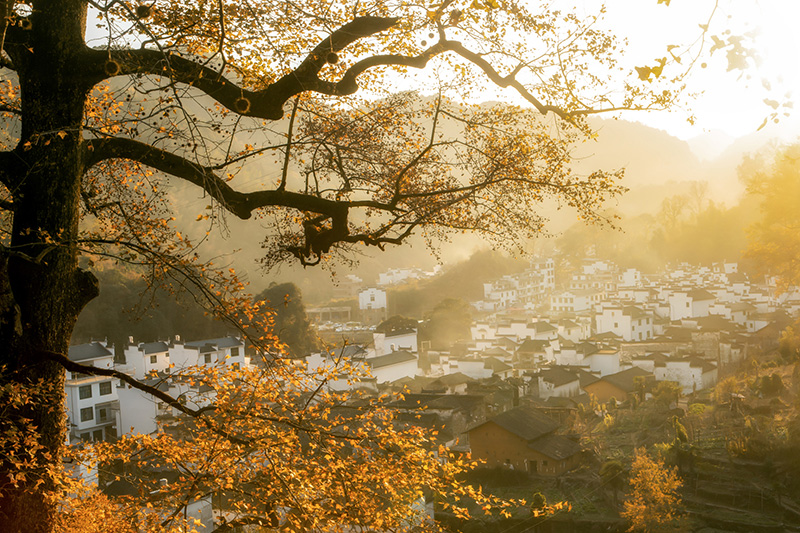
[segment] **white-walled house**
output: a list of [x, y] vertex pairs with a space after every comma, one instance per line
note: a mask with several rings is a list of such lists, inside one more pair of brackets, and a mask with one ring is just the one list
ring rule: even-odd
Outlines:
[[676, 357], [668, 358], [661, 364], [655, 366], [653, 371], [656, 381], [675, 381], [682, 387], [684, 394], [688, 394], [694, 391], [712, 387], [716, 384], [717, 378], [717, 369], [716, 365], [699, 357], [691, 356], [692, 357], [678, 358]]
[[484, 298], [487, 302], [491, 302], [500, 308], [505, 308], [517, 302], [518, 296], [517, 283], [511, 276], [506, 276], [502, 278], [489, 283], [484, 283]]
[[[179, 370], [194, 366], [199, 366], [220, 364], [243, 367], [246, 363], [243, 341], [235, 337], [228, 337], [195, 341], [182, 343], [179, 338], [171, 345], [161, 341], [128, 346], [124, 352], [126, 363], [116, 366], [117, 370], [160, 389], [174, 397], [184, 397], [190, 407], [196, 408], [206, 404], [213, 400], [213, 392], [202, 386], [196, 386], [180, 380], [165, 380], [164, 375], [172, 368]], [[157, 431], [159, 418], [173, 415], [173, 409], [148, 394], [120, 382], [117, 392], [120, 406], [119, 427], [122, 433], [130, 432], [134, 433], [149, 434]]]
[[666, 360], [670, 359], [670, 356], [662, 352], [651, 352], [646, 354], [643, 356], [635, 357], [631, 358], [631, 364], [649, 372], [655, 374], [655, 366], [663, 366]]
[[486, 357], [484, 360], [484, 368], [490, 371], [492, 377], [497, 377], [501, 379], [507, 379], [513, 376], [513, 366], [495, 357]]
[[[544, 320], [531, 321], [524, 319], [513, 319], [497, 323], [492, 323], [485, 321], [477, 322], [471, 326], [471, 337], [473, 341], [486, 341], [511, 340], [518, 342], [527, 338], [542, 340], [550, 340], [554, 341], [558, 339], [560, 328]], [[486, 342], [481, 342], [484, 346], [479, 349], [484, 349], [488, 346]], [[572, 327], [580, 327], [573, 323]]]
[[495, 335], [520, 340], [532, 335], [532, 334], [529, 328], [529, 322], [524, 319], [512, 319], [497, 324]]
[[588, 311], [594, 308], [595, 305], [601, 302], [604, 295], [603, 291], [595, 289], [583, 289], [581, 290], [572, 290], [554, 294], [551, 298], [551, 310], [555, 312], [570, 313], [579, 313]]
[[546, 400], [551, 397], [573, 397], [578, 396], [581, 392], [580, 385], [580, 381], [577, 373], [568, 370], [560, 367], [554, 367], [552, 368], [542, 369], [538, 374], [538, 384], [539, 398]]
[[568, 319], [563, 319], [558, 322], [558, 333], [562, 338], [575, 343], [579, 342], [584, 338], [588, 337], [589, 332], [580, 324]]
[[532, 261], [529, 268], [523, 272], [512, 276], [516, 284], [517, 292], [517, 302], [521, 303], [533, 305], [542, 301], [547, 294], [555, 288], [555, 267], [553, 258], [548, 258], [544, 259], [536, 259]]
[[719, 315], [739, 325], [745, 325], [748, 317], [756, 311], [756, 307], [749, 303], [745, 302], [734, 302], [736, 303], [726, 302], [721, 303], [719, 302], [709, 306], [709, 315]]
[[368, 309], [373, 309], [386, 308], [387, 303], [386, 292], [385, 290], [374, 288], [369, 288], [358, 292], [359, 308], [363, 310]]
[[588, 366], [591, 372], [598, 374], [602, 377], [612, 374], [615, 374], [621, 370], [620, 361], [620, 355], [618, 350], [612, 349], [601, 349], [585, 356], [581, 362], [581, 366]]
[[526, 333], [525, 337], [529, 336], [534, 339], [541, 340], [547, 340], [554, 341], [558, 340], [559, 332], [559, 328], [543, 320], [539, 320], [539, 321], [532, 323], [528, 326], [528, 330], [534, 334]]
[[244, 366], [246, 362], [244, 352], [244, 341], [235, 337], [228, 336], [220, 338], [194, 341], [185, 343], [175, 342], [169, 351], [169, 359], [176, 369], [180, 369], [192, 366], [214, 364], [221, 363], [234, 366]]
[[560, 342], [560, 349], [554, 353], [555, 362], [558, 365], [572, 366], [581, 364], [584, 358], [584, 353], [578, 351], [578, 346], [575, 342], [568, 340], [565, 342]]
[[418, 368], [417, 356], [406, 350], [399, 350], [387, 354], [365, 359], [364, 362], [369, 368], [370, 372], [378, 383], [392, 382], [402, 378], [412, 378], [417, 374]]
[[657, 291], [649, 287], [639, 287], [635, 288], [629, 287], [621, 287], [617, 292], [617, 298], [622, 301], [628, 301], [637, 304], [645, 304], [651, 302], [656, 297]]
[[641, 286], [642, 281], [642, 277], [641, 272], [636, 269], [630, 268], [619, 274], [618, 280], [619, 286], [624, 287], [637, 287]]
[[670, 320], [677, 320], [688, 318], [708, 316], [710, 307], [715, 301], [715, 295], [704, 289], [694, 289], [686, 291], [677, 291], [671, 294], [668, 299], [670, 307]]
[[[172, 410], [158, 401], [152, 396], [138, 389], [133, 388], [126, 384], [121, 383], [118, 389], [120, 404], [120, 433], [151, 434], [158, 430], [158, 418], [172, 413]], [[142, 379], [145, 384], [156, 387], [165, 392], [170, 393], [170, 388], [168, 384], [158, 378]]]
[[616, 270], [616, 266], [612, 261], [597, 259], [584, 259], [581, 269], [582, 273], [588, 275], [596, 275], [611, 272]]
[[387, 307], [387, 294], [385, 290], [374, 288], [369, 288], [358, 292], [359, 310], [385, 310]]
[[493, 376], [493, 371], [491, 366], [487, 366], [484, 359], [480, 357], [462, 357], [458, 358], [449, 358], [449, 374], [456, 373], [461, 373], [473, 379], [483, 379]]
[[[69, 440], [73, 443], [79, 440], [104, 440], [113, 439], [118, 436], [120, 427], [119, 412], [120, 406], [116, 379], [106, 376], [97, 376], [67, 371], [65, 384], [69, 434]], [[74, 362], [101, 368], [112, 369], [114, 365], [113, 347], [108, 347], [97, 341], [85, 344], [70, 346], [68, 356]]]
[[398, 350], [405, 350], [414, 353], [418, 350], [417, 329], [408, 328], [397, 330], [387, 333], [373, 333], [373, 341], [375, 354], [379, 356], [385, 355]]
[[470, 328], [471, 334], [471, 339], [474, 341], [483, 341], [481, 340], [491, 341], [496, 339], [497, 327], [485, 321], [480, 321], [472, 324]]
[[681, 386], [684, 394], [712, 387], [717, 383], [717, 365], [697, 356], [680, 357], [667, 355], [661, 352], [654, 352], [644, 356], [634, 358], [630, 361], [635, 366], [652, 373], [657, 381], [674, 381]]
[[596, 314], [596, 332], [601, 333], [612, 332], [620, 336], [624, 340], [629, 342], [634, 341], [641, 341], [653, 338], [653, 318], [646, 312], [639, 307], [629, 306], [603, 305], [602, 309]]
[[383, 286], [394, 285], [403, 283], [412, 280], [420, 279], [428, 276], [416, 268], [399, 268], [397, 269], [389, 269], [388, 271], [379, 274], [378, 285]]
[[161, 372], [168, 369], [171, 361], [169, 353], [170, 347], [166, 342], [158, 341], [157, 342], [141, 343], [137, 345], [129, 345], [124, 349], [125, 365], [117, 365], [117, 370], [133, 376], [135, 378], [141, 380], [146, 376], [156, 372]]
[[546, 340], [534, 339], [529, 338], [522, 341], [515, 352], [515, 360], [520, 363], [539, 365], [555, 360], [555, 348], [551, 342]]
[[553, 258], [543, 258], [532, 260], [529, 268], [520, 273], [505, 276], [484, 284], [484, 300], [480, 302], [473, 302], [473, 306], [481, 310], [498, 310], [514, 305], [534, 306], [542, 301], [550, 291], [555, 288], [555, 264]]

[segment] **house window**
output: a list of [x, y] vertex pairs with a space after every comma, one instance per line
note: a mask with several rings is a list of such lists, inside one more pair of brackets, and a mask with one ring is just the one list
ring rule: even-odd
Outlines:
[[548, 466], [548, 461], [546, 460], [542, 460], [542, 466], [544, 467]]
[[104, 395], [108, 395], [112, 393], [112, 384], [109, 380], [105, 382], [101, 382], [99, 385], [99, 393], [101, 396]]
[[208, 364], [211, 363], [211, 354], [204, 354], [204, 363]]
[[240, 351], [239, 348], [240, 347], [232, 347], [231, 350], [231, 357], [234, 357], [239, 356]]
[[87, 399], [92, 397], [92, 389], [91, 385], [87, 385], [79, 387], [79, 398], [82, 399]]
[[103, 439], [103, 433], [102, 429], [98, 429], [100, 430], [95, 430], [93, 433], [93, 440], [96, 441], [102, 441]]
[[91, 433], [87, 432], [80, 434], [80, 440], [86, 442], [90, 441], [91, 439]]
[[83, 422], [93, 420], [93, 409], [92, 407], [88, 407], [86, 408], [82, 408], [80, 411], [80, 418], [81, 422]]
[[98, 408], [97, 411], [97, 421], [100, 422], [104, 422], [108, 420], [108, 410], [105, 408]]
[[158, 360], [157, 355], [154, 355], [150, 356], [150, 364], [157, 364]]

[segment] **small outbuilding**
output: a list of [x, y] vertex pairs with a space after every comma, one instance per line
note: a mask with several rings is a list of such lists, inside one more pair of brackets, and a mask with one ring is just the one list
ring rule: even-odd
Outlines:
[[580, 457], [581, 446], [569, 438], [556, 434], [558, 423], [528, 407], [517, 407], [493, 417], [469, 430], [469, 439], [472, 458], [484, 461], [487, 467], [506, 467], [546, 476], [557, 476], [578, 466]]

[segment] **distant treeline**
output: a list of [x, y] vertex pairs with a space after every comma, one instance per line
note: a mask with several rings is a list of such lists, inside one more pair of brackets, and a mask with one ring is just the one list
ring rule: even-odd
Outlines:
[[[208, 315], [203, 307], [189, 295], [181, 294], [175, 295], [164, 289], [158, 288], [148, 290], [144, 280], [128, 269], [121, 268], [95, 272], [100, 281], [100, 295], [90, 303], [80, 315], [72, 337], [72, 344], [108, 339], [118, 348], [125, 346], [131, 336], [137, 343], [170, 339], [179, 334], [183, 340], [198, 340], [238, 334], [234, 327]], [[275, 330], [282, 342], [286, 343], [292, 351], [305, 352], [315, 345], [299, 289], [290, 283], [271, 286], [255, 298], [269, 301], [276, 314], [275, 321]]]
[[475, 253], [468, 259], [446, 269], [441, 275], [396, 289], [389, 289], [387, 296], [390, 315], [401, 315], [411, 317], [423, 317], [444, 300], [449, 299], [461, 299], [467, 302], [484, 299], [484, 283], [501, 277], [505, 275], [524, 271], [528, 265], [526, 260], [512, 258], [492, 250], [484, 250]]
[[757, 201], [747, 195], [736, 205], [729, 207], [706, 200], [693, 206], [683, 194], [664, 199], [661, 211], [652, 215], [641, 215], [634, 217], [623, 217], [616, 228], [591, 226], [578, 222], [557, 239], [556, 245], [563, 259], [575, 261], [589, 256], [611, 260], [623, 268], [636, 268], [645, 272], [657, 272], [666, 265], [684, 262], [696, 265], [709, 265], [716, 262], [743, 262], [743, 252], [748, 247], [747, 228], [757, 220], [759, 214]]

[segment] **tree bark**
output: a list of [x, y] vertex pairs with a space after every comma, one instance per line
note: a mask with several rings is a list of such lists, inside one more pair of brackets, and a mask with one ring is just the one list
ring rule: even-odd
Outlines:
[[94, 277], [78, 269], [76, 243], [78, 233], [80, 186], [84, 168], [81, 151], [83, 114], [87, 91], [79, 78], [76, 60], [84, 47], [83, 34], [86, 17], [86, 3], [80, 0], [47, 0], [34, 3], [29, 31], [35, 47], [17, 46], [12, 55], [20, 80], [23, 123], [20, 143], [16, 150], [22, 170], [13, 177], [14, 216], [8, 256], [0, 261], [0, 362], [4, 369], [0, 375], [0, 386], [32, 395], [32, 401], [5, 410], [3, 424], [4, 430], [12, 427], [32, 429], [35, 441], [24, 441], [22, 448], [9, 449], [27, 436], [22, 430], [18, 438], [3, 438], [2, 467], [0, 474], [0, 519], [5, 532], [52, 532], [56, 519], [55, 477], [61, 472], [66, 432], [64, 408], [64, 368], [42, 355], [42, 351], [66, 353], [72, 331], [79, 312], [98, 292]]

